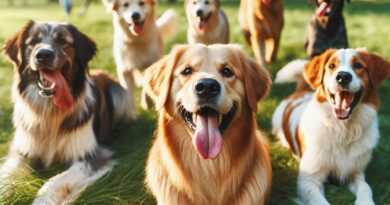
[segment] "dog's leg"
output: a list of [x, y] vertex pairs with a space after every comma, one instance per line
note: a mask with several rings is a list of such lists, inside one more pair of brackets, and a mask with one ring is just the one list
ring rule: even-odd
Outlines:
[[137, 118], [137, 112], [135, 104], [135, 85], [133, 73], [130, 71], [122, 71], [121, 69], [117, 69], [119, 82], [121, 86], [125, 89], [128, 97], [129, 103], [129, 114], [130, 118], [134, 120], [135, 119]]
[[46, 182], [41, 188], [38, 192], [36, 197], [32, 204], [35, 205], [60, 205], [69, 203], [75, 201], [83, 190], [88, 186], [93, 183], [100, 178], [109, 171], [112, 167], [113, 162], [109, 161], [111, 154], [109, 151], [102, 148], [97, 148], [97, 150], [92, 154], [87, 155], [84, 159], [73, 163], [73, 165], [67, 170], [53, 177]]
[[252, 48], [256, 58], [257, 62], [261, 65], [265, 67], [266, 66], [265, 57], [265, 48], [266, 48], [265, 44], [265, 40], [262, 34], [254, 34], [256, 35], [251, 35], [250, 39]]
[[372, 192], [370, 187], [365, 180], [365, 177], [363, 173], [356, 175], [355, 177], [349, 184], [349, 189], [355, 194], [356, 198], [355, 205], [373, 205], [375, 204], [373, 200]]
[[323, 178], [324, 180], [325, 176], [323, 173], [310, 174], [303, 172], [305, 171], [300, 171], [298, 178], [298, 195], [302, 203], [302, 204], [309, 205], [330, 205], [325, 198], [324, 195]]
[[269, 38], [265, 40], [266, 48], [266, 56], [265, 54], [266, 62], [269, 63], [270, 63], [275, 60], [277, 53], [277, 47], [278, 47], [277, 43], [278, 43], [275, 38]]

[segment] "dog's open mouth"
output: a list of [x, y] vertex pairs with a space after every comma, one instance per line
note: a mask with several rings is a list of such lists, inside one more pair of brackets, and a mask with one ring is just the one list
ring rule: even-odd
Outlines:
[[360, 100], [361, 96], [361, 90], [355, 93], [349, 92], [350, 91], [341, 90], [343, 91], [338, 91], [334, 94], [330, 92], [329, 93], [330, 98], [333, 105], [334, 114], [337, 119], [341, 120], [348, 119], [354, 109]]
[[181, 105], [180, 108], [181, 115], [184, 121], [188, 128], [194, 132], [194, 138], [193, 136], [194, 145], [199, 154], [205, 159], [215, 159], [221, 151], [223, 142], [222, 136], [223, 132], [227, 129], [234, 117], [237, 109], [235, 103], [227, 114], [221, 114], [209, 106], [205, 106], [200, 109], [196, 112], [192, 113], [188, 111]]
[[128, 24], [130, 29], [133, 31], [135, 35], [140, 36], [144, 33], [144, 21], [140, 21], [138, 22], [133, 22]]
[[208, 21], [211, 16], [211, 13], [206, 16], [197, 17], [198, 19], [198, 27], [199, 31], [204, 31], [206, 27]]
[[66, 109], [70, 108], [73, 104], [73, 97], [71, 93], [67, 83], [62, 74], [59, 70], [53, 71], [52, 71], [45, 69], [40, 69], [40, 70], [36, 72], [37, 77], [37, 81], [39, 92], [40, 95], [47, 98], [53, 98], [53, 103], [58, 107], [62, 109]]

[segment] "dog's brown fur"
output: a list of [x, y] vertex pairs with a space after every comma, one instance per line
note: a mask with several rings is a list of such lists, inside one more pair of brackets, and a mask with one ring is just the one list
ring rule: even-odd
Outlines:
[[[271, 81], [267, 71], [245, 55], [241, 48], [231, 45], [214, 45], [208, 46], [198, 44], [191, 46], [176, 46], [171, 53], [147, 69], [146, 74], [146, 90], [155, 101], [159, 114], [158, 126], [152, 148], [149, 154], [146, 171], [146, 184], [156, 198], [159, 204], [264, 204], [269, 193], [271, 184], [271, 170], [268, 145], [262, 134], [257, 129], [255, 114], [257, 110], [257, 102], [265, 96], [269, 90]], [[210, 77], [220, 82], [224, 93], [223, 105], [217, 107], [221, 109], [232, 101], [237, 103], [237, 111], [230, 125], [223, 134], [223, 147], [217, 158], [213, 160], [203, 159], [197, 152], [193, 144], [193, 134], [183, 121], [180, 115], [180, 103], [187, 110], [185, 103], [196, 104], [192, 95], [193, 83], [205, 77]], [[234, 76], [227, 79], [221, 75], [220, 66], [229, 68], [233, 70]], [[194, 69], [193, 75], [184, 77], [180, 73], [189, 65]]]
[[271, 0], [270, 3], [266, 3], [262, 0], [241, 0], [239, 11], [239, 22], [242, 29], [245, 37], [247, 41], [251, 46], [254, 53], [257, 61], [265, 66], [265, 62], [271, 62], [276, 59], [282, 30], [284, 25], [283, 8], [283, 0]]

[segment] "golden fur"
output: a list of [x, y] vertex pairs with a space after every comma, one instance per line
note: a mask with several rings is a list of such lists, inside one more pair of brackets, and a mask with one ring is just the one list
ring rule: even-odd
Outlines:
[[247, 41], [251, 46], [256, 58], [257, 62], [265, 65], [266, 62], [271, 62], [276, 59], [282, 30], [284, 25], [283, 8], [283, 0], [241, 0], [238, 17], [241, 28]]
[[[212, 44], [221, 43], [225, 44], [229, 43], [230, 32], [229, 23], [227, 18], [225, 14], [221, 8], [219, 0], [184, 0], [184, 6], [186, 13], [188, 25], [187, 32], [187, 39], [189, 44], [201, 43], [209, 45]], [[202, 28], [200, 27], [202, 20], [204, 24]]]
[[[148, 158], [146, 172], [146, 184], [157, 200], [159, 204], [264, 204], [269, 193], [271, 184], [271, 169], [268, 145], [262, 133], [258, 132], [255, 116], [257, 109], [257, 102], [267, 94], [271, 83], [269, 75], [266, 70], [245, 55], [240, 46], [230, 45], [214, 45], [208, 46], [198, 44], [190, 46], [176, 46], [171, 53], [147, 69], [146, 74], [146, 90], [154, 100], [159, 111], [158, 127], [155, 133], [155, 138]], [[232, 106], [237, 105], [236, 113], [223, 135], [223, 148], [219, 155], [213, 160], [203, 159], [197, 152], [193, 142], [194, 135], [184, 122], [180, 114], [180, 107], [195, 113], [199, 108], [199, 100], [193, 92], [194, 83], [205, 78], [215, 79], [221, 86], [220, 102], [214, 107], [217, 112], [224, 114], [231, 110]], [[230, 70], [235, 74], [229, 77], [223, 76], [221, 71], [226, 68]], [[189, 68], [193, 68], [192, 74], [184, 76], [183, 72]]]

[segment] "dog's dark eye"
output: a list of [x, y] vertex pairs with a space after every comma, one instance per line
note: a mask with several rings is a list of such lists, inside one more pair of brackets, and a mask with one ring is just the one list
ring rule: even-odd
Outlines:
[[193, 1], [194, 6], [196, 4], [198, 3], [195, 1]]
[[193, 68], [189, 67], [186, 67], [181, 73], [182, 75], [187, 76], [191, 75], [193, 72]]
[[332, 63], [327, 66], [331, 69], [333, 69], [337, 66], [333, 63]]
[[123, 4], [123, 7], [128, 7], [129, 6], [129, 2], [128, 4], [127, 2]]
[[26, 44], [30, 46], [33, 46], [41, 41], [41, 39], [37, 38], [29, 38], [28, 40], [27, 38]]
[[222, 71], [220, 71], [223, 76], [228, 78], [233, 76], [234, 74], [232, 70], [226, 67], [225, 67], [220, 70]]
[[145, 4], [144, 1], [140, 1], [139, 4], [141, 6], [143, 6]]
[[205, 1], [205, 3], [207, 6], [210, 2], [209, 1]]
[[359, 69], [363, 68], [363, 65], [360, 63], [359, 62], [355, 62], [353, 66], [355, 69]]

